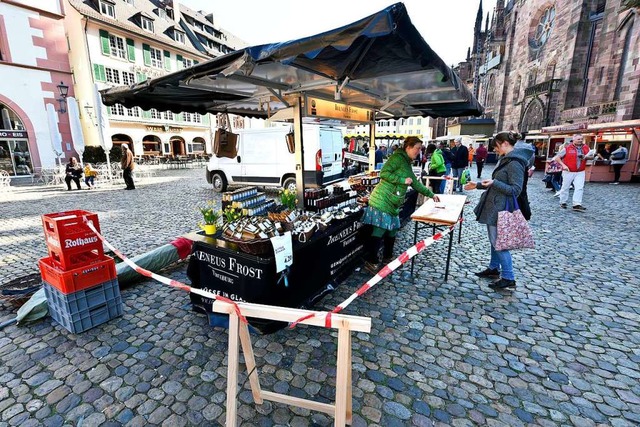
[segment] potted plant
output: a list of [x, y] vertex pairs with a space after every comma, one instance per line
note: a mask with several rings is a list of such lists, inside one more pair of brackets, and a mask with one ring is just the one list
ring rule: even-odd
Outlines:
[[280, 202], [287, 210], [291, 211], [295, 210], [297, 202], [297, 197], [296, 192], [290, 191], [289, 189], [285, 189], [280, 192]]
[[221, 212], [217, 209], [216, 210], [213, 202], [209, 202], [207, 206], [199, 209], [203, 217], [203, 223], [199, 223], [200, 228], [204, 230], [206, 235], [212, 235], [216, 233], [216, 227], [219, 220], [221, 216]]
[[227, 206], [222, 213], [224, 220], [225, 223], [230, 223], [242, 217], [242, 211], [241, 209], [237, 209], [230, 206]]

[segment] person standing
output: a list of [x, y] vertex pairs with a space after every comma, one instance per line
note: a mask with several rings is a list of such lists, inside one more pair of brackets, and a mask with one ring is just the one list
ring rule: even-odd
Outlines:
[[571, 143], [564, 146], [556, 155], [552, 160], [556, 161], [562, 168], [562, 185], [559, 196], [560, 200], [560, 207], [566, 209], [569, 196], [569, 190], [572, 183], [574, 187], [573, 200], [573, 210], [580, 212], [586, 211], [586, 208], [582, 206], [582, 200], [584, 189], [586, 174], [585, 175], [586, 162], [590, 151], [588, 146], [584, 144], [584, 137], [580, 133], [573, 135]]
[[123, 177], [126, 185], [125, 190], [131, 190], [135, 189], [132, 173], [134, 166], [133, 155], [129, 148], [127, 144], [122, 144], [122, 156], [120, 164], [123, 172]]
[[501, 158], [493, 172], [491, 179], [487, 179], [480, 182], [470, 182], [465, 185], [465, 190], [486, 189], [474, 211], [478, 222], [487, 226], [490, 245], [490, 261], [488, 266], [485, 270], [475, 273], [477, 277], [490, 278], [500, 278], [488, 286], [499, 289], [516, 286], [515, 277], [512, 258], [508, 250], [497, 251], [495, 245], [497, 237], [497, 228], [498, 212], [505, 210], [508, 201], [518, 196], [523, 188], [523, 184], [526, 173], [526, 165], [530, 156], [530, 151], [514, 147], [521, 135], [513, 132], [499, 132], [494, 139], [495, 151]]
[[474, 149], [473, 145], [470, 144], [468, 148], [468, 167], [471, 168], [474, 158], [476, 150]]
[[461, 177], [464, 170], [468, 164], [468, 159], [469, 153], [467, 147], [462, 144], [462, 138], [458, 136], [455, 140], [455, 150], [452, 163], [452, 167], [453, 177], [458, 179], [454, 183], [454, 189], [460, 192], [462, 191]]
[[477, 178], [481, 178], [483, 167], [485, 163], [488, 156], [488, 152], [484, 145], [484, 143], [479, 143], [479, 145], [477, 149], [476, 150], [475, 158], [477, 169]]
[[88, 189], [91, 189], [95, 188], [95, 177], [97, 176], [97, 172], [92, 166], [90, 163], [86, 163], [84, 168], [85, 182], [86, 186], [87, 184]]
[[76, 185], [78, 190], [82, 189], [81, 188], [80, 179], [82, 176], [82, 169], [80, 165], [75, 157], [71, 157], [69, 162], [66, 166], [65, 171], [65, 182], [67, 186], [67, 190], [72, 191], [71, 184], [72, 179]]
[[377, 274], [379, 267], [378, 251], [383, 238], [383, 262], [387, 263], [393, 260], [393, 249], [397, 232], [401, 226], [399, 216], [400, 208], [404, 204], [406, 191], [409, 186], [426, 197], [439, 201], [438, 197], [417, 179], [412, 169], [412, 164], [420, 152], [422, 141], [416, 137], [409, 137], [404, 140], [403, 147], [395, 150], [383, 167], [380, 174], [380, 181], [376, 186], [371, 194], [368, 205], [365, 209], [361, 222], [372, 226], [373, 230], [365, 247], [365, 269], [372, 274]]
[[[430, 157], [429, 167], [428, 174], [431, 177], [440, 177], [444, 176], [446, 170], [443, 156], [441, 150], [436, 148], [435, 144], [429, 144], [426, 149], [426, 156]], [[429, 185], [432, 190], [434, 194], [442, 194], [441, 188], [441, 184], [445, 180], [430, 180]]]
[[613, 167], [614, 171], [614, 182], [609, 184], [615, 185], [619, 184], [621, 169], [626, 164], [628, 155], [628, 150], [623, 145], [611, 152], [610, 158], [610, 163]]
[[383, 152], [380, 147], [381, 146], [378, 146], [375, 152], [375, 162], [374, 160], [375, 165], [375, 169], [378, 169], [383, 162], [384, 160], [384, 156]]

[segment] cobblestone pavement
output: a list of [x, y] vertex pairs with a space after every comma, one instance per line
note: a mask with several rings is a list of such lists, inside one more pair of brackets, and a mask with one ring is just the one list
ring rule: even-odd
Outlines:
[[[574, 426], [632, 426], [640, 424], [640, 284], [638, 275], [640, 230], [636, 219], [640, 201], [638, 185], [611, 185], [587, 183], [584, 200], [586, 213], [562, 210], [536, 174], [529, 187], [537, 249], [514, 254], [518, 285], [515, 291], [494, 292], [472, 274], [488, 262], [486, 231], [467, 214], [461, 245], [455, 244], [450, 279], [444, 284], [444, 243], [418, 256], [416, 277], [408, 278], [407, 269], [395, 273], [351, 305], [345, 313], [372, 317], [372, 333], [353, 335], [353, 399], [354, 425], [404, 426], [409, 425]], [[124, 316], [75, 336], [48, 318], [33, 325], [0, 329], [0, 425], [166, 425], [219, 425], [224, 423], [227, 330], [208, 326], [205, 316], [190, 311], [187, 294], [149, 280], [123, 289]], [[39, 214], [77, 208], [99, 212], [103, 233], [126, 253], [136, 255], [194, 228], [198, 215], [194, 208], [212, 196], [202, 170], [162, 171], [159, 177], [133, 191], [108, 190], [69, 192], [40, 187], [16, 189], [11, 196], [0, 196], [0, 281], [35, 272], [37, 259], [45, 254]], [[329, 402], [334, 394], [336, 333], [305, 326], [253, 338], [263, 389]], [[241, 385], [239, 415], [245, 425], [330, 425], [332, 420], [324, 415], [268, 402], [255, 406], [247, 383]], [[318, 307], [332, 308], [368, 278], [358, 271]], [[395, 247], [398, 251], [412, 244], [412, 226], [406, 227]], [[184, 262], [164, 274], [187, 281]], [[6, 305], [0, 306], [0, 321], [10, 318], [14, 309]], [[474, 205], [480, 192], [469, 194]]]

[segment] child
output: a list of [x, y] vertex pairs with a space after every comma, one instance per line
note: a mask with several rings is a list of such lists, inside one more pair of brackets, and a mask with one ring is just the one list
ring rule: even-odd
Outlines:
[[91, 164], [90, 163], [86, 163], [84, 168], [85, 182], [86, 186], [87, 184], [88, 189], [92, 189], [95, 188], [94, 180], [97, 175], [97, 170], [93, 169]]

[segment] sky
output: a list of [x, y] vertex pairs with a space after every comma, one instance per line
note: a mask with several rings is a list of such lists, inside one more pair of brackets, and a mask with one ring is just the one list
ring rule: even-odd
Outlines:
[[[351, 23], [381, 10], [396, 2], [387, 0], [323, 0], [317, 1], [297, 0], [178, 0], [183, 4], [196, 11], [201, 10], [206, 14], [213, 13], [215, 26], [220, 27], [243, 40], [250, 46], [291, 40], [318, 34]], [[465, 59], [467, 50], [473, 42], [473, 29], [480, 0], [405, 0], [404, 3], [407, 8], [411, 21], [432, 49], [449, 65], [456, 65]], [[483, 30], [487, 12], [492, 13], [497, 0], [483, 0]]]

